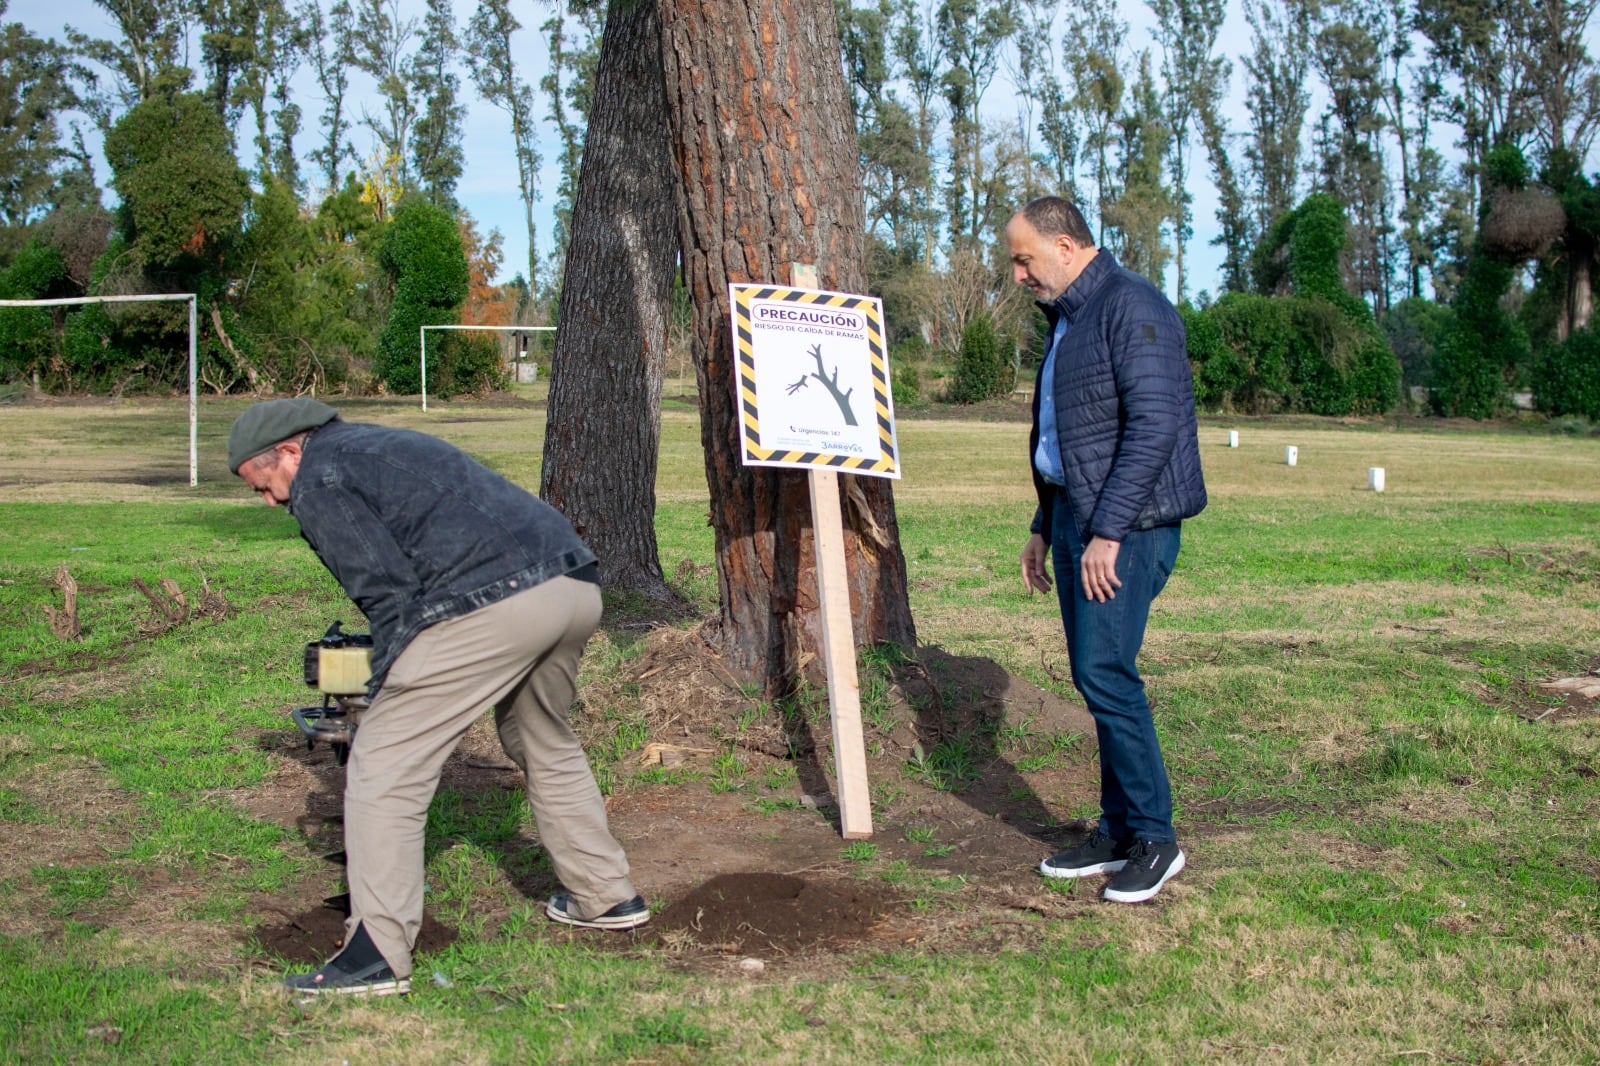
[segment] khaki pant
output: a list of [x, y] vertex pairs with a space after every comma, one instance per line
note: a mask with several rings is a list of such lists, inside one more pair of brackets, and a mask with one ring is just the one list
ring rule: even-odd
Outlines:
[[485, 707], [493, 705], [504, 750], [523, 770], [539, 837], [560, 879], [583, 914], [595, 916], [636, 895], [623, 849], [609, 832], [604, 803], [581, 746], [567, 720], [582, 651], [601, 618], [601, 596], [595, 584], [561, 576], [489, 606], [424, 629], [399, 656], [357, 731], [346, 772], [345, 835], [351, 903], [346, 940], [361, 922], [398, 977], [409, 977], [423, 910], [425, 821], [446, 758]]

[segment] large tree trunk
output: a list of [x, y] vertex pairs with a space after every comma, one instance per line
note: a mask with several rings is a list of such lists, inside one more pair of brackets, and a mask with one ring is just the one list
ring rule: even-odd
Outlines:
[[[791, 263], [815, 264], [822, 289], [865, 292], [862, 191], [853, 121], [843, 77], [833, 4], [827, 0], [660, 0], [667, 95], [677, 173], [684, 275], [694, 304], [693, 348], [702, 404], [702, 432], [719, 576], [720, 614], [714, 637], [731, 670], [776, 692], [788, 687], [814, 661], [821, 634], [807, 478], [803, 472], [744, 467], [739, 459], [737, 409], [729, 323], [728, 282], [791, 282]], [[876, 477], [839, 476], [855, 641], [916, 643], [890, 482]]]
[[1568, 270], [1566, 307], [1558, 328], [1559, 339], [1564, 340], [1574, 331], [1586, 329], [1593, 315], [1592, 272], [1596, 250], [1593, 242], [1584, 237], [1574, 237], [1569, 226], [1568, 245]]
[[661, 396], [677, 250], [677, 214], [669, 190], [672, 180], [657, 12], [653, 3], [612, 0], [608, 11], [572, 219], [572, 232], [559, 306], [540, 494], [569, 518], [599, 558], [603, 586], [634, 591], [659, 601], [676, 602], [661, 572], [654, 528], [655, 496]]

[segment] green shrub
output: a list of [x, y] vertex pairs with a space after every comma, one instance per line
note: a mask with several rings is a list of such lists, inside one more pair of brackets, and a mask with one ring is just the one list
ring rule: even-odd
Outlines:
[[487, 393], [504, 388], [507, 382], [508, 371], [501, 359], [497, 344], [490, 337], [453, 332], [430, 334], [428, 349], [428, 390], [431, 394], [446, 398], [458, 395]]
[[1353, 314], [1339, 303], [1316, 296], [1271, 297], [1229, 292], [1204, 312], [1183, 311], [1189, 338], [1189, 352], [1195, 376], [1197, 404], [1206, 409], [1258, 414], [1299, 411], [1324, 415], [1381, 412], [1393, 407], [1399, 396], [1399, 364], [1368, 316]]
[[1430, 375], [1430, 403], [1437, 414], [1478, 418], [1491, 417], [1505, 408], [1510, 375], [1526, 363], [1530, 343], [1524, 330], [1503, 308], [1502, 301], [1514, 282], [1518, 264], [1517, 256], [1496, 254], [1487, 247], [1481, 236], [1497, 191], [1523, 189], [1529, 177], [1525, 158], [1515, 146], [1502, 144], [1492, 148], [1485, 158], [1484, 173], [1487, 192], [1480, 207], [1480, 237], [1475, 241], [1452, 306], [1454, 323], [1436, 352]]
[[1344, 289], [1340, 264], [1347, 231], [1343, 205], [1333, 196], [1318, 192], [1276, 221], [1253, 254], [1255, 281], [1265, 291], [1279, 291], [1288, 280], [1294, 295], [1227, 294], [1204, 311], [1184, 313], [1199, 406], [1251, 413], [1298, 411], [1324, 415], [1385, 412], [1399, 400], [1400, 366], [1364, 301]]
[[919, 365], [927, 361], [931, 348], [919, 333], [913, 333], [894, 343], [890, 350], [891, 384], [894, 401], [897, 406], [915, 406], [923, 403], [922, 375]]
[[1380, 325], [1385, 337], [1399, 364], [1403, 383], [1408, 386], [1425, 384], [1438, 350], [1452, 327], [1453, 317], [1449, 307], [1421, 297], [1410, 297], [1392, 306]]
[[1506, 369], [1520, 362], [1527, 349], [1527, 338], [1518, 324], [1502, 309], [1500, 301], [1513, 282], [1515, 265], [1481, 250], [1481, 244], [1470, 258], [1455, 301], [1453, 326], [1437, 349], [1429, 378], [1431, 405], [1438, 414], [1476, 418], [1492, 417], [1504, 408], [1506, 401]]
[[[404, 200], [384, 232], [378, 248], [379, 263], [395, 284], [395, 293], [388, 318], [379, 336], [374, 373], [392, 393], [415, 393], [421, 390], [419, 330], [422, 325], [455, 324], [469, 289], [469, 271], [457, 223], [450, 213], [420, 198]], [[429, 369], [443, 380], [449, 376], [444, 366]]]
[[892, 361], [891, 385], [895, 407], [907, 407], [919, 405], [922, 400], [921, 375], [916, 365], [908, 361]]
[[[58, 351], [53, 317], [48, 309], [36, 307], [0, 307], [0, 381], [12, 380], [31, 373], [37, 373]], [[35, 241], [23, 247], [5, 270], [0, 272], [0, 299], [36, 299], [49, 295], [65, 278], [65, 264], [59, 252]]]
[[1010, 358], [1009, 345], [1004, 343], [991, 317], [981, 313], [970, 320], [962, 331], [955, 372], [945, 395], [946, 400], [953, 403], [970, 404], [1008, 394], [1014, 386], [1015, 371]]
[[1349, 380], [1350, 414], [1381, 414], [1394, 408], [1401, 399], [1401, 367], [1393, 351], [1381, 337], [1368, 334], [1357, 349], [1348, 373]]
[[1593, 421], [1600, 421], [1600, 334], [1588, 328], [1573, 332], [1564, 342], [1548, 347], [1534, 365], [1532, 385], [1536, 409], [1553, 416], [1580, 416]]
[[1340, 272], [1341, 255], [1346, 243], [1346, 223], [1343, 204], [1328, 193], [1312, 193], [1296, 208], [1288, 237], [1290, 277], [1295, 295], [1306, 297], [1320, 297], [1350, 309], [1342, 296], [1365, 308], [1345, 290]]
[[1204, 365], [1197, 385], [1210, 399], [1208, 406], [1248, 413], [1269, 413], [1289, 409], [1290, 331], [1286, 299], [1239, 293], [1227, 293], [1202, 315], [1212, 321], [1223, 350]]
[[104, 137], [104, 151], [120, 201], [118, 213], [123, 238], [138, 251], [145, 264], [174, 291], [195, 291], [202, 284], [197, 275], [218, 275], [237, 236], [250, 193], [246, 174], [238, 165], [232, 148], [233, 136], [212, 101], [197, 93], [158, 92], [141, 101], [119, 119]]
[[1196, 405], [1203, 410], [1219, 410], [1227, 406], [1239, 381], [1239, 362], [1224, 341], [1216, 317], [1185, 302], [1178, 309], [1186, 330], [1186, 346], [1195, 388]]

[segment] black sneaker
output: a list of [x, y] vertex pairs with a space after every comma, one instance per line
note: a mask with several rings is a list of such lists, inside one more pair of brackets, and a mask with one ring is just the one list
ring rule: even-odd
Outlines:
[[1119, 871], [1123, 868], [1128, 852], [1127, 847], [1097, 829], [1082, 843], [1045, 860], [1040, 864], [1039, 871], [1045, 876], [1055, 878], [1075, 878]]
[[342, 951], [313, 973], [286, 976], [283, 984], [294, 993], [314, 995], [382, 996], [409, 993], [410, 979], [397, 977], [371, 940], [363, 925], [358, 924], [356, 932]]
[[545, 909], [548, 917], [557, 922], [581, 927], [611, 930], [628, 930], [645, 924], [650, 918], [649, 908], [641, 896], [636, 895], [631, 899], [614, 906], [602, 914], [592, 918], [583, 917], [573, 910], [574, 903], [570, 893], [559, 893], [548, 901]]
[[1104, 898], [1110, 901], [1124, 903], [1136, 903], [1148, 900], [1155, 896], [1164, 884], [1185, 867], [1185, 855], [1176, 842], [1163, 843], [1136, 841], [1128, 851], [1126, 863], [1105, 889]]

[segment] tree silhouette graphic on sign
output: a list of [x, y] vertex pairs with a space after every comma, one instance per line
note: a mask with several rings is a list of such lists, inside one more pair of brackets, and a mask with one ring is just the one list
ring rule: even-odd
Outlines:
[[809, 353], [816, 361], [817, 369], [813, 372], [803, 375], [787, 388], [787, 393], [792, 396], [800, 389], [806, 387], [809, 379], [814, 377], [826, 388], [839, 407], [847, 426], [853, 427], [859, 425], [850, 406], [849, 398], [854, 388], [841, 392], [837, 385], [838, 371], [837, 365], [833, 370], [831, 379], [826, 375], [821, 353], [821, 347], [819, 343], [810, 349]]

